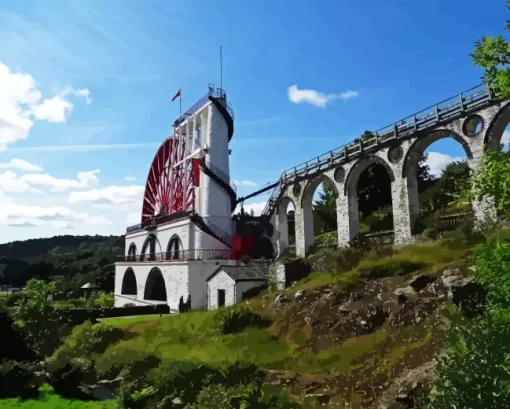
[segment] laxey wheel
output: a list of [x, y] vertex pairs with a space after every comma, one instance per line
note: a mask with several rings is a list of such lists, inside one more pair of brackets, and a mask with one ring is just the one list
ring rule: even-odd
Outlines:
[[193, 160], [190, 156], [190, 153], [186, 146], [186, 137], [174, 131], [174, 135], [163, 142], [156, 154], [153, 160], [149, 173], [146, 184], [143, 203], [141, 221], [142, 223], [156, 216], [165, 215], [187, 210], [192, 210], [194, 207], [195, 196], [194, 187], [194, 173]]

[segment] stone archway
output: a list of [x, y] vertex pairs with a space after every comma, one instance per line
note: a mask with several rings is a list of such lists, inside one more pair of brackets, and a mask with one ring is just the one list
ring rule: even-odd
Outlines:
[[476, 167], [476, 161], [472, 149], [468, 140], [456, 132], [446, 129], [439, 129], [430, 132], [418, 138], [411, 144], [404, 157], [402, 164], [402, 176], [404, 180], [403, 189], [405, 186], [407, 193], [407, 205], [405, 209], [400, 209], [400, 213], [409, 215], [409, 226], [411, 235], [418, 234], [422, 228], [420, 221], [422, 212], [419, 197], [418, 172], [419, 163], [426, 150], [435, 143], [441, 140], [450, 139], [458, 143], [462, 148], [466, 156], [468, 165], [472, 172]]
[[493, 150], [499, 150], [501, 146], [502, 140], [506, 129], [510, 123], [510, 102], [507, 102], [497, 113], [492, 120], [488, 123], [483, 124], [487, 129], [484, 138], [484, 145]]
[[[304, 187], [301, 199], [301, 213], [304, 238], [304, 250], [305, 254], [314, 243], [315, 231], [314, 226], [313, 197], [318, 187], [323, 184], [327, 184], [334, 192], [336, 199], [339, 197], [339, 192], [336, 184], [330, 177], [325, 174], [321, 174], [316, 177], [308, 181]], [[335, 216], [336, 214], [336, 208], [335, 210]]]
[[121, 294], [126, 295], [132, 295], [136, 296], [137, 294], [137, 283], [136, 278], [134, 272], [132, 268], [128, 268], [125, 273], [123, 277], [121, 290]]
[[296, 205], [293, 199], [287, 196], [285, 196], [280, 199], [276, 211], [276, 226], [278, 233], [277, 245], [278, 247], [278, 254], [280, 255], [289, 247], [290, 243], [289, 238], [290, 234], [288, 233], [293, 233], [293, 237], [295, 238], [295, 227], [294, 220], [292, 220], [292, 224], [290, 227], [289, 225], [288, 208], [290, 203], [296, 210]]
[[165, 282], [162, 272], [159, 268], [155, 267], [150, 272], [147, 278], [144, 291], [144, 300], [163, 301], [167, 302], [167, 294]]

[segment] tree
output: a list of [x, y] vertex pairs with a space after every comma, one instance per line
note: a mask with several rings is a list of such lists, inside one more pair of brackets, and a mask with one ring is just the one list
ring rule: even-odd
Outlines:
[[322, 233], [337, 230], [336, 203], [336, 193], [333, 187], [328, 183], [322, 183], [322, 192], [319, 193], [319, 199], [314, 203], [313, 208], [314, 212], [319, 220], [321, 229], [321, 231], [316, 233]]
[[472, 179], [472, 187], [470, 193], [471, 198], [482, 201], [488, 199], [493, 203], [496, 209], [498, 217], [504, 220], [510, 220], [510, 152], [498, 152], [486, 150], [483, 155], [480, 165]]
[[68, 327], [61, 310], [56, 309], [52, 301], [48, 301], [48, 296], [55, 293], [56, 289], [55, 283], [51, 282], [47, 283], [41, 280], [36, 279], [32, 279], [27, 282], [24, 292], [24, 297], [20, 299], [16, 305], [16, 310], [13, 315], [15, 324], [24, 333], [36, 352], [41, 356], [46, 356], [50, 354], [57, 348], [59, 343], [63, 336], [67, 335]]
[[[490, 36], [486, 36], [476, 42], [474, 51], [471, 56], [475, 65], [484, 69], [484, 74], [483, 78], [484, 82], [488, 84], [494, 92], [504, 98], [510, 97], [510, 68], [507, 66], [510, 65], [510, 44], [500, 35], [496, 37]], [[510, 21], [506, 20], [505, 30], [510, 31]], [[506, 7], [510, 9], [510, 1], [507, 0]]]

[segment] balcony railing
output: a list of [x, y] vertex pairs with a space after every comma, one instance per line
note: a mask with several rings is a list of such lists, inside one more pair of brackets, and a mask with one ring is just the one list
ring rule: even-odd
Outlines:
[[214, 89], [214, 87], [210, 85], [209, 91], [192, 106], [174, 122], [174, 126], [177, 126], [183, 122], [184, 122], [187, 117], [194, 114], [204, 105], [208, 102], [210, 96], [225, 101], [225, 106], [230, 115], [234, 120], [234, 111], [230, 103], [227, 102], [226, 97], [226, 91], [220, 88]]
[[128, 262], [153, 262], [157, 261], [174, 262], [196, 260], [228, 260], [232, 259], [232, 250], [226, 249], [192, 249], [190, 250], [174, 250], [162, 253], [152, 253], [140, 255], [131, 255], [121, 256], [119, 261]]

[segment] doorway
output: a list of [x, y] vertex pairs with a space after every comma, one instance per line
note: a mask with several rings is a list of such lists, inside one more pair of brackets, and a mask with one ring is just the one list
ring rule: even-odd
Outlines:
[[225, 304], [225, 290], [223, 289], [219, 289], [218, 292], [218, 307], [223, 307]]

